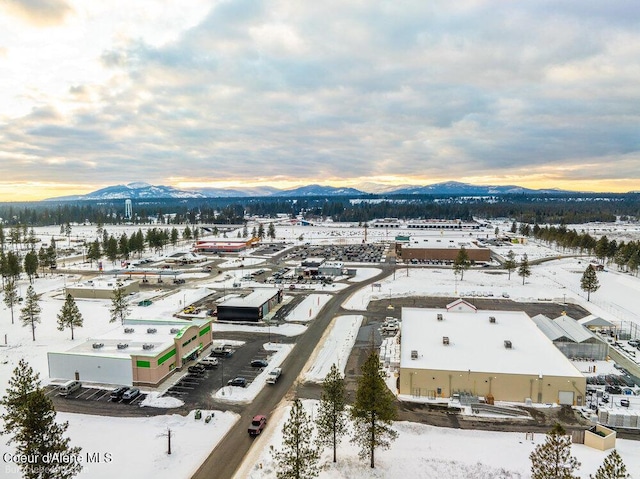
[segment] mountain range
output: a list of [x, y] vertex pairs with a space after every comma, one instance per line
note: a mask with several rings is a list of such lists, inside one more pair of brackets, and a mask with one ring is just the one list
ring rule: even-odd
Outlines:
[[475, 185], [452, 181], [422, 186], [404, 186], [391, 189], [387, 186], [370, 183], [365, 185], [367, 191], [354, 188], [340, 188], [329, 186], [315, 185], [308, 185], [288, 190], [281, 190], [271, 187], [252, 187], [231, 189], [217, 188], [205, 188], [189, 190], [179, 189], [170, 186], [152, 185], [142, 182], [136, 182], [123, 185], [117, 185], [106, 187], [84, 195], [78, 195], [49, 198], [50, 201], [112, 200], [117, 199], [152, 199], [167, 198], [180, 199], [236, 197], [300, 197], [323, 196], [365, 196], [369, 194], [388, 195], [445, 195], [468, 196], [487, 196], [511, 194], [564, 194], [573, 192], [564, 190], [550, 189], [535, 190], [513, 185], [505, 186], [497, 186]]

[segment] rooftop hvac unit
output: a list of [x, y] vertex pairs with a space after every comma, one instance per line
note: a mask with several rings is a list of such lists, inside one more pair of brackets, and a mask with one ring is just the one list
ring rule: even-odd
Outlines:
[[154, 344], [143, 344], [143, 350], [149, 350], [154, 348]]
[[445, 336], [443, 336], [442, 343], [443, 341], [443, 345], [449, 345], [450, 343], [449, 337]]
[[504, 343], [504, 347], [507, 349], [512, 349], [512, 342], [509, 340], [505, 340]]
[[175, 334], [179, 332], [180, 330], [180, 328], [171, 328], [170, 331], [171, 334]]
[[134, 332], [136, 330], [133, 328], [125, 328], [124, 330], [124, 334], [125, 333], [129, 334]]
[[157, 332], [157, 329], [155, 328], [148, 328], [146, 333], [153, 334]]
[[489, 318], [489, 322], [492, 323], [496, 323], [496, 318], [494, 316], [490, 316]]
[[116, 348], [120, 350], [128, 348], [130, 346], [126, 343], [118, 343]]
[[93, 343], [93, 346], [92, 344], [93, 349], [99, 349], [103, 347], [104, 347], [104, 343]]
[[412, 350], [411, 353], [411, 359], [414, 360], [418, 358], [418, 351], [416, 350]]
[[438, 321], [442, 321], [443, 319], [443, 315], [440, 313], [437, 314], [437, 319]]

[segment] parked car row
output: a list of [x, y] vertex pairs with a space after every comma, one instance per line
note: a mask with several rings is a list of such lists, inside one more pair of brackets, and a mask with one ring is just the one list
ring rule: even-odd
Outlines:
[[111, 391], [110, 396], [111, 401], [117, 401], [121, 400], [127, 402], [129, 402], [138, 397], [141, 393], [139, 389], [135, 387], [130, 387], [132, 388], [122, 386], [124, 387], [117, 387]]

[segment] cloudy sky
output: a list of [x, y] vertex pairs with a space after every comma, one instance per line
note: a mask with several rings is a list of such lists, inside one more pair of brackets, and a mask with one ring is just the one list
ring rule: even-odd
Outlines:
[[179, 187], [265, 185], [287, 188], [310, 183], [342, 185], [383, 184], [428, 184], [446, 180], [599, 191], [640, 191], [640, 1], [540, 0], [525, 1], [441, 0], [337, 0], [307, 1], [279, 0], [0, 0], [0, 200], [24, 200], [87, 192], [110, 185], [140, 181]]

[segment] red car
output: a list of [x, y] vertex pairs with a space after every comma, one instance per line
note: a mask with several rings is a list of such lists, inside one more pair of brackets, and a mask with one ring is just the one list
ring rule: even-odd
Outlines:
[[260, 434], [266, 425], [267, 418], [263, 414], [254, 416], [250, 425], [248, 429], [249, 436], [256, 436]]

